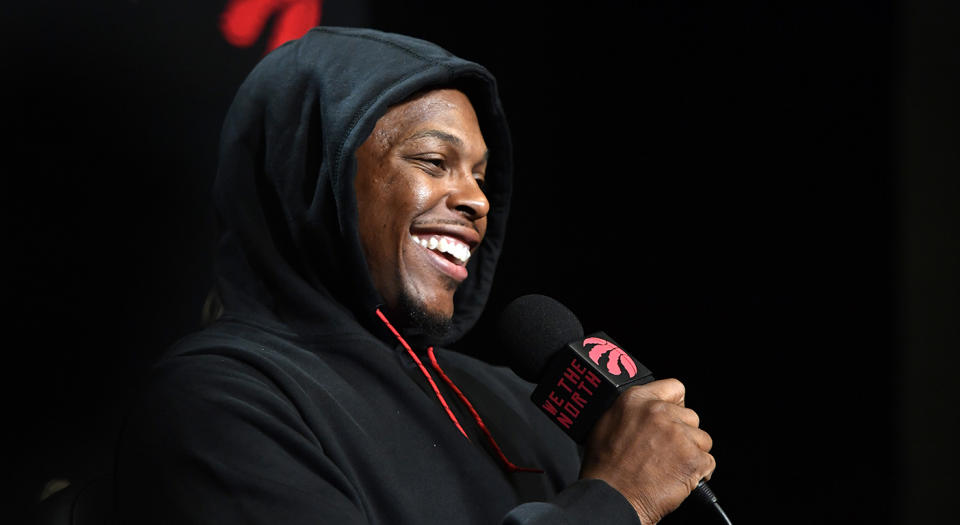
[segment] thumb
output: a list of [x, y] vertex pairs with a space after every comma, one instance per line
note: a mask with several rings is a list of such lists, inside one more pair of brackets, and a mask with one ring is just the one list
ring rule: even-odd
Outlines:
[[632, 387], [627, 390], [631, 396], [635, 396], [664, 401], [683, 407], [685, 406], [685, 387], [678, 379], [669, 378], [653, 381], [643, 385]]

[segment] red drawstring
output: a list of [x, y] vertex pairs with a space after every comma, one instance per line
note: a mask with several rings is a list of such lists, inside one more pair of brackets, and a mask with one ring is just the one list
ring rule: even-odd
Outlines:
[[[454, 391], [463, 404], [467, 407], [478, 426], [484, 434], [496, 452], [499, 458], [511, 472], [526, 472], [543, 473], [541, 469], [518, 467], [507, 458], [495, 440], [479, 414], [465, 395], [443, 371], [436, 359], [433, 347], [428, 347], [428, 356], [433, 367], [450, 388]], [[375, 313], [401, 343], [428, 381], [439, 401], [445, 410], [448, 416], [462, 434], [469, 440], [469, 437], [452, 411], [426, 368], [413, 350], [378, 308]]]
[[444, 372], [437, 361], [435, 356], [433, 347], [428, 347], [428, 355], [433, 367], [466, 406], [469, 410], [475, 421], [493, 447], [499, 457], [510, 471], [530, 472], [543, 473], [542, 469], [529, 468], [516, 466], [507, 458], [492, 435], [479, 414], [465, 395]]
[[439, 401], [447, 413], [449, 417], [464, 436], [469, 440], [469, 437], [448, 405], [429, 373], [416, 354], [409, 345], [387, 319], [378, 308], [376, 312], [379, 317], [397, 338], [417, 365], [428, 381]]

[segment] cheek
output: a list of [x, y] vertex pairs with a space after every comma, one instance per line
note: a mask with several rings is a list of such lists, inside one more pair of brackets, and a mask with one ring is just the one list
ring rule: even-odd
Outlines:
[[426, 181], [415, 178], [407, 178], [404, 190], [409, 199], [405, 199], [409, 214], [416, 214], [427, 210], [432, 207], [435, 194], [430, 184]]
[[392, 259], [396, 257], [398, 246], [402, 247], [411, 225], [417, 218], [442, 202], [436, 182], [428, 177], [389, 163], [377, 164], [376, 169], [369, 172], [370, 176], [357, 185], [361, 232], [368, 253], [378, 259]]
[[374, 274], [374, 280], [377, 280], [377, 273], [382, 267], [393, 265], [391, 259], [397, 256], [390, 253], [389, 240], [393, 236], [389, 230], [393, 221], [389, 204], [389, 196], [392, 184], [390, 177], [385, 175], [378, 166], [376, 170], [368, 170], [362, 179], [358, 178], [355, 188], [357, 193], [358, 225], [361, 243], [366, 256], [368, 265]]
[[406, 241], [412, 222], [429, 207], [434, 197], [429, 186], [401, 173], [394, 172], [376, 179], [378, 186], [372, 189], [372, 197], [361, 212], [367, 215], [363, 218], [367, 225], [368, 242], [377, 253], [378, 258], [392, 264]]

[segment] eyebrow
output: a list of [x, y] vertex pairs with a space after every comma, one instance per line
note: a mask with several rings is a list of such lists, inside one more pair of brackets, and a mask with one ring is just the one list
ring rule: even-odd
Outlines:
[[461, 148], [464, 144], [462, 140], [455, 135], [436, 129], [428, 129], [416, 133], [407, 138], [404, 142], [416, 140], [427, 137], [433, 137], [453, 144]]
[[[443, 141], [448, 142], [459, 148], [464, 148], [464, 141], [457, 136], [437, 129], [428, 129], [417, 132], [403, 141], [406, 142], [412, 141], [427, 137], [436, 138]], [[482, 160], [477, 164], [480, 164], [488, 161], [490, 154], [489, 150], [485, 150]]]

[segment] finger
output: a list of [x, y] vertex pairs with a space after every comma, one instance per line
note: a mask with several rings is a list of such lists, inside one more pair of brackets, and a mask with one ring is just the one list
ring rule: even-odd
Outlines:
[[681, 382], [675, 379], [661, 379], [645, 384], [629, 388], [628, 391], [633, 395], [665, 401], [680, 406], [684, 406], [685, 392], [685, 387]]
[[666, 405], [669, 407], [669, 411], [672, 417], [677, 421], [694, 428], [699, 428], [700, 420], [699, 415], [694, 410], [680, 406], [674, 405]]
[[702, 478], [709, 481], [716, 468], [716, 460], [711, 454], [707, 454], [706, 461], [706, 468], [704, 474]]
[[697, 428], [690, 428], [687, 434], [700, 450], [708, 453], [712, 448], [713, 444], [712, 437], [706, 432]]

